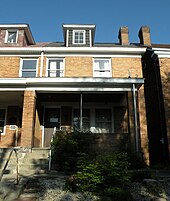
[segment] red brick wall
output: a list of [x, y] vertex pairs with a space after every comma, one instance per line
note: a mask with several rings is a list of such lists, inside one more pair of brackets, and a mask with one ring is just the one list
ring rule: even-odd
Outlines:
[[138, 105], [139, 121], [140, 130], [140, 134], [141, 146], [145, 162], [149, 165], [149, 161], [148, 144], [147, 127], [146, 115], [145, 100], [144, 92], [144, 88], [143, 86], [139, 89], [138, 94], [138, 101], [139, 99]]
[[162, 85], [164, 101], [165, 112], [166, 124], [167, 130], [167, 134], [169, 145], [169, 154], [170, 152], [170, 59], [166, 58], [165, 58], [160, 59], [160, 70]]
[[[35, 146], [40, 146], [41, 142], [40, 136], [41, 132], [39, 129], [40, 124], [37, 116], [36, 121], [36, 126], [34, 129], [35, 117], [35, 92], [31, 91], [25, 91], [24, 95], [23, 110], [22, 135], [21, 146], [32, 146], [32, 141], [34, 130], [35, 128], [35, 136], [36, 140], [35, 142]], [[65, 59], [65, 77], [93, 77], [93, 57], [79, 57], [67, 56]], [[121, 57], [121, 58], [111, 58], [112, 64], [112, 73], [113, 77], [119, 77], [123, 78], [123, 77], [127, 78], [130, 72], [131, 77], [142, 77], [142, 73], [141, 60], [140, 58], [126, 58]], [[0, 57], [0, 77], [18, 77], [20, 68], [20, 57]], [[124, 123], [124, 130], [127, 130], [127, 125], [125, 125], [127, 122], [127, 111], [125, 112], [122, 126]], [[46, 73], [46, 56], [43, 59], [43, 77]], [[38, 70], [38, 76], [40, 76], [41, 57], [39, 57]], [[146, 125], [144, 121], [141, 121], [141, 128], [144, 128]], [[142, 102], [139, 104], [144, 104], [144, 99], [138, 99]], [[131, 128], [131, 133], [135, 132]], [[130, 124], [133, 125], [133, 120]]]
[[11, 78], [15, 77], [19, 77], [20, 60], [20, 57], [7, 57], [3, 56], [5, 57], [0, 57], [0, 78], [7, 78], [11, 77]]
[[36, 98], [36, 92], [34, 91], [25, 91], [24, 94], [23, 110], [22, 125], [21, 145], [21, 146], [26, 147], [32, 147], [33, 145], [33, 139], [35, 123], [35, 116]]
[[92, 77], [93, 75], [93, 70], [92, 65], [93, 67], [93, 62], [92, 57], [66, 57], [65, 60], [65, 76], [68, 77]]

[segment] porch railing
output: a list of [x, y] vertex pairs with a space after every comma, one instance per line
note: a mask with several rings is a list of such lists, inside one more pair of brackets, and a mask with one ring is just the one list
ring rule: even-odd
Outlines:
[[0, 175], [0, 181], [1, 181], [6, 169], [11, 158], [13, 152], [15, 152], [16, 158], [16, 164], [17, 162], [16, 167], [16, 184], [20, 183], [19, 182], [19, 170], [18, 166], [19, 168], [18, 159], [17, 150], [14, 148], [13, 148], [10, 153], [6, 162], [2, 171]]

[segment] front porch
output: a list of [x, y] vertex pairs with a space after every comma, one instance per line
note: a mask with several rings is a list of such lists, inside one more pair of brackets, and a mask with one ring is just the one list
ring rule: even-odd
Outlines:
[[[141, 113], [139, 110], [140, 105], [138, 101], [138, 90], [143, 83], [143, 79], [135, 78], [62, 78], [53, 79], [45, 78], [24, 78], [20, 84], [19, 81], [14, 80], [15, 92], [9, 84], [7, 89], [6, 79], [0, 89], [1, 93], [0, 100], [0, 104], [6, 106], [6, 115], [3, 122], [5, 126], [5, 132], [1, 134], [1, 139], [0, 146], [3, 147], [19, 146], [24, 147], [37, 147], [41, 148], [50, 146], [50, 142], [54, 127], [59, 130], [70, 130], [77, 129], [85, 131], [86, 130], [96, 133], [100, 133], [102, 137], [99, 141], [109, 143], [115, 148], [115, 150], [121, 147], [125, 147], [133, 153], [139, 154], [141, 146], [141, 140], [146, 139], [146, 134], [141, 133], [142, 127], [146, 125], [140, 125]], [[10, 133], [11, 128], [20, 128], [17, 137], [16, 134], [16, 129], [13, 129], [11, 136]], [[16, 115], [15, 122], [12, 116]], [[106, 140], [108, 135], [111, 140]], [[143, 115], [141, 119], [145, 118]]]
[[[113, 138], [120, 138], [113, 141], [112, 147], [116, 144], [119, 139], [126, 135], [127, 139], [128, 127], [129, 123], [128, 122], [127, 97], [127, 93], [119, 93], [114, 93], [50, 93], [52, 94], [43, 93], [37, 94], [37, 102], [39, 105], [39, 110], [37, 113], [37, 118], [40, 116], [42, 117], [36, 122], [40, 122], [40, 125], [37, 125], [37, 127], [41, 126], [42, 130], [42, 147], [46, 147], [50, 146], [50, 141], [55, 127], [58, 130], [65, 130], [69, 132], [76, 130], [80, 130], [84, 132], [89, 131], [100, 134], [105, 134], [105, 137], [103, 139], [110, 135], [110, 139]], [[41, 146], [38, 141], [36, 137], [34, 142], [34, 146]], [[119, 133], [121, 136], [117, 137]], [[38, 114], [43, 114], [39, 115]]]

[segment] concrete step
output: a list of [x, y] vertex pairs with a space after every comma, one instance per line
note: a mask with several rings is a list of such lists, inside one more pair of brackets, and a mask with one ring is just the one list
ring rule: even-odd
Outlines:
[[[49, 149], [26, 149], [20, 148], [22, 149], [17, 148], [16, 150], [18, 159], [18, 171], [20, 175], [24, 176], [42, 173], [45, 173], [49, 168]], [[16, 155], [14, 151], [11, 156], [10, 160], [6, 168], [3, 178], [8, 177], [10, 177], [10, 175], [16, 175], [17, 161]], [[2, 149], [1, 147], [0, 152], [1, 159], [0, 168], [0, 173], [1, 173], [9, 157], [10, 153], [12, 149]]]

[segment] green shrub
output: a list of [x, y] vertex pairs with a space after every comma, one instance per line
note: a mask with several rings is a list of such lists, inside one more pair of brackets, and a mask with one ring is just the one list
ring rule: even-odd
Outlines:
[[90, 132], [81, 132], [77, 131], [70, 133], [68, 133], [64, 131], [59, 131], [54, 138], [52, 144], [51, 143], [52, 149], [52, 165], [53, 169], [57, 169], [58, 171], [69, 172], [76, 172], [77, 168], [77, 162], [79, 157], [83, 154], [89, 155], [89, 156], [93, 157], [94, 154], [95, 156], [95, 152], [92, 152], [90, 147], [91, 143], [95, 140], [95, 135]]
[[87, 191], [96, 192], [101, 189], [101, 187], [103, 183], [103, 178], [101, 170], [98, 167], [97, 163], [90, 163], [83, 168], [83, 169], [78, 171], [75, 175], [75, 177], [77, 181], [78, 188], [83, 191]]
[[108, 186], [113, 185], [119, 185], [121, 186], [124, 182], [128, 181], [130, 177], [128, 169], [129, 169], [130, 164], [128, 163], [128, 159], [126, 154], [124, 153], [111, 153], [113, 154], [98, 156], [97, 159], [98, 163], [102, 173], [104, 175], [105, 181], [105, 185], [107, 184]]
[[88, 161], [86, 156], [85, 158], [81, 157], [80, 161], [78, 163], [78, 170], [76, 174], [74, 176], [76, 180], [77, 184], [77, 188], [83, 191], [100, 192], [104, 192], [102, 191], [113, 186], [118, 186], [122, 187], [124, 183], [125, 182], [129, 180], [129, 175], [128, 171], [129, 163], [127, 162], [127, 158], [126, 154], [122, 153], [112, 153], [114, 154], [98, 156], [94, 159], [92, 161]]
[[[128, 193], [122, 190], [125, 183], [129, 180], [130, 176], [128, 171], [130, 164], [129, 165], [127, 154], [123, 153], [102, 153], [100, 150], [96, 151], [93, 146], [96, 139], [96, 135], [89, 132], [77, 132], [69, 133], [61, 131], [62, 132], [58, 132], [53, 141], [52, 146], [52, 161], [56, 166], [57, 170], [68, 172], [74, 174], [68, 178], [65, 186], [67, 190], [76, 191], [78, 190], [91, 192], [97, 194], [102, 197], [104, 196], [106, 200], [114, 200], [113, 197], [116, 197], [115, 201], [119, 201], [119, 199], [125, 200], [124, 197], [128, 197], [127, 195]], [[126, 201], [130, 201], [130, 197], [129, 200]]]

